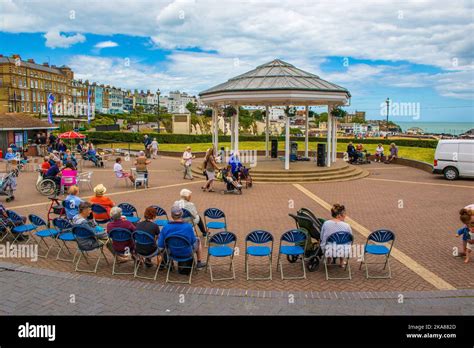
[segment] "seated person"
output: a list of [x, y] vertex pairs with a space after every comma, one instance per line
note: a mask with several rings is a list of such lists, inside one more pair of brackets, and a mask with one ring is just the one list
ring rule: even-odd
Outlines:
[[398, 147], [394, 144], [396, 143], [391, 143], [390, 146], [390, 155], [388, 157], [386, 162], [384, 163], [391, 163], [394, 159], [398, 158]]
[[71, 186], [68, 191], [68, 195], [65, 199], [68, 203], [65, 209], [66, 213], [66, 217], [70, 220], [72, 220], [75, 216], [79, 214], [79, 205], [84, 201], [78, 197], [79, 190], [78, 186]]
[[7, 151], [4, 156], [4, 159], [8, 161], [15, 160], [16, 158], [16, 154], [14, 153], [12, 148], [10, 146], [7, 150]]
[[[9, 228], [22, 225], [26, 223], [26, 216], [19, 216], [22, 218], [19, 220], [10, 220], [8, 214], [7, 210], [1, 202], [0, 205], [0, 232], [4, 232], [6, 228]], [[17, 241], [26, 241], [30, 238], [27, 234], [23, 234], [19, 236], [18, 237]], [[12, 222], [14, 226], [10, 226]]]
[[67, 148], [66, 144], [61, 140], [60, 140], [58, 144], [57, 149], [60, 153], [62, 153], [66, 152]]
[[381, 143], [379, 143], [376, 149], [375, 158], [375, 162], [382, 162], [384, 155], [384, 149]]
[[[196, 253], [197, 259], [196, 269], [201, 270], [206, 266], [206, 263], [202, 261], [202, 248], [201, 244], [200, 239], [196, 238], [194, 231], [191, 224], [186, 222], [182, 220], [183, 211], [181, 207], [173, 205], [171, 209], [171, 213], [172, 221], [165, 225], [159, 235], [158, 240], [158, 246], [161, 250], [165, 248], [165, 241], [167, 237], [172, 236], [179, 236], [184, 238], [189, 241], [192, 246], [194, 252]], [[188, 256], [183, 254], [177, 256]]]
[[65, 166], [62, 171], [62, 176], [73, 177], [77, 176], [77, 171], [74, 166], [72, 162], [67, 162]]
[[352, 142], [349, 142], [348, 147], [347, 145], [347, 150], [346, 150], [348, 154], [349, 158], [349, 162], [351, 162], [351, 163], [356, 161], [358, 156], [355, 148]]
[[91, 198], [90, 199], [90, 203], [95, 204], [101, 205], [103, 207], [107, 210], [107, 212], [102, 214], [93, 214], [95, 220], [106, 220], [110, 219], [110, 217], [109, 213], [111, 209], [111, 208], [115, 206], [114, 202], [109, 198], [104, 196], [107, 190], [105, 186], [101, 184], [100, 184], [93, 188], [95, 189], [94, 190], [95, 196]]
[[[144, 213], [144, 221], [139, 222], [136, 226], [136, 230], [146, 232], [154, 236], [155, 241], [154, 245], [147, 246], [137, 245], [135, 247], [137, 252], [142, 255], [149, 255], [154, 253], [157, 249], [156, 241], [157, 242], [160, 231], [159, 227], [154, 221], [157, 215], [156, 213], [156, 209], [152, 207], [147, 207]], [[149, 267], [153, 264], [150, 258], [145, 258], [145, 265]], [[162, 255], [157, 255], [157, 264], [159, 264]]]
[[76, 147], [77, 152], [81, 154], [84, 154], [82, 153], [86, 152], [86, 148], [85, 148], [83, 140], [80, 140]]
[[233, 176], [234, 175], [237, 179], [241, 168], [242, 168], [242, 163], [241, 163], [239, 158], [238, 153], [235, 153], [230, 156], [228, 164], [231, 166], [231, 171]]
[[65, 165], [69, 162], [71, 162], [72, 163], [74, 168], [77, 168], [77, 161], [76, 159], [69, 149], [67, 149], [65, 153], [64, 153], [62, 158], [63, 162], [63, 165]]
[[129, 178], [132, 183], [136, 182], [135, 181], [135, 179], [131, 174], [124, 171], [122, 166], [121, 164], [122, 160], [120, 157], [116, 157], [116, 162], [113, 169], [115, 174], [117, 178]]
[[242, 186], [237, 180], [232, 173], [232, 168], [229, 164], [222, 172], [224, 182], [226, 182], [228, 191], [231, 191], [236, 189], [239, 190], [243, 187]]
[[44, 157], [44, 160], [41, 166], [41, 171], [43, 176], [45, 176], [47, 171], [50, 169], [51, 165], [49, 161], [49, 156], [45, 156], [47, 157]]
[[[117, 228], [123, 228], [133, 232], [136, 230], [136, 226], [126, 219], [125, 216], [122, 216], [122, 209], [119, 207], [113, 207], [110, 211], [111, 222], [107, 223], [107, 233], [110, 233], [112, 229]], [[135, 246], [132, 240], [122, 242], [122, 241], [112, 241], [112, 247], [115, 252], [116, 253], [128, 255], [133, 255]]]
[[60, 161], [60, 157], [58, 152], [54, 150], [54, 151], [50, 153], [49, 158], [49, 162], [52, 167], [57, 161]]
[[48, 169], [44, 177], [45, 179], [49, 179], [53, 180], [56, 184], [56, 187], [58, 191], [60, 187], [61, 177], [61, 161], [58, 160]]
[[[91, 204], [88, 202], [81, 202], [79, 205], [78, 214], [72, 218], [72, 222], [73, 226], [80, 226], [93, 232], [102, 244], [108, 243], [106, 245], [109, 249], [111, 248], [108, 242], [108, 234], [104, 231], [99, 231], [98, 227], [96, 223], [93, 219], [90, 219], [91, 213], [92, 212], [91, 208]], [[82, 240], [84, 248], [91, 247], [94, 240], [93, 239], [89, 240]]]
[[182, 189], [180, 192], [180, 200], [174, 202], [174, 205], [177, 206], [181, 207], [182, 209], [186, 209], [190, 212], [193, 217], [193, 220], [194, 224], [198, 226], [203, 236], [207, 235], [206, 227], [204, 225], [203, 219], [200, 217], [196, 207], [194, 203], [191, 202], [191, 197], [192, 191], [191, 191], [187, 189]]
[[140, 151], [138, 157], [136, 158], [135, 165], [137, 173], [145, 173], [145, 177], [148, 178], [148, 172], [147, 165], [151, 163], [151, 161], [147, 159], [147, 158], [144, 151]]
[[92, 144], [89, 144], [89, 147], [86, 153], [87, 157], [87, 159], [93, 162], [96, 167], [103, 167], [104, 165], [102, 159], [97, 153], [95, 149]]

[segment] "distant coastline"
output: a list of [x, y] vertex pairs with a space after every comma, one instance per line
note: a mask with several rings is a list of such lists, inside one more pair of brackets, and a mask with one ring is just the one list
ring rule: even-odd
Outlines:
[[403, 132], [410, 128], [417, 127], [423, 129], [425, 133], [438, 134], [447, 134], [458, 135], [464, 133], [470, 129], [474, 128], [474, 122], [405, 122], [393, 121], [401, 127]]

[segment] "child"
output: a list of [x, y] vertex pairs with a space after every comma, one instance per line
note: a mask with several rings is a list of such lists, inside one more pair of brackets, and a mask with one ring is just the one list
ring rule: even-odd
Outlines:
[[472, 210], [464, 208], [459, 211], [461, 221], [465, 226], [461, 228], [457, 231], [457, 237], [462, 236], [463, 245], [463, 249], [462, 253], [459, 253], [459, 256], [465, 256], [468, 260], [467, 252], [467, 248], [468, 240], [472, 239], [472, 235], [470, 239], [470, 232], [469, 227], [470, 223], [471, 223], [473, 210]]
[[466, 253], [464, 263], [468, 263], [470, 258], [470, 254], [471, 252], [474, 248], [474, 221], [471, 221], [468, 226], [469, 226], [469, 233], [468, 231], [469, 236], [469, 240], [466, 241]]
[[226, 168], [225, 172], [224, 170], [224, 181], [228, 184], [228, 190], [234, 189], [240, 190], [242, 187], [242, 185], [238, 183], [232, 173], [232, 167], [233, 166], [229, 165]]

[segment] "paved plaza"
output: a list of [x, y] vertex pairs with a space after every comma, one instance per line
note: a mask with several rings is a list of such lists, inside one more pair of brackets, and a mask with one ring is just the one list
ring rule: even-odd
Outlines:
[[[225, 184], [216, 182], [216, 193], [201, 192], [202, 180], [184, 181], [178, 158], [160, 157], [150, 166], [150, 188], [135, 190], [120, 183], [114, 188], [114, 177], [110, 162], [106, 169], [83, 168], [94, 171], [93, 184], [103, 183], [107, 188], [107, 193], [115, 203], [128, 202], [136, 206], [141, 215], [147, 206], [155, 204], [169, 210], [182, 188], [188, 188], [193, 191], [192, 199], [201, 213], [208, 207], [217, 207], [226, 212], [229, 230], [237, 234], [239, 251], [235, 257], [236, 279], [211, 283], [207, 272], [200, 271], [195, 274], [191, 286], [174, 287], [165, 283], [165, 272], [159, 272], [157, 281], [137, 280], [125, 275], [111, 277], [111, 266], [101, 262], [97, 276], [75, 274], [71, 263], [53, 260], [53, 256], [33, 262], [27, 259], [2, 259], [0, 279], [2, 289], [15, 282], [18, 295], [2, 291], [27, 301], [28, 305], [8, 307], [2, 298], [0, 313], [28, 314], [69, 313], [125, 314], [126, 308], [142, 308], [145, 314], [165, 314], [167, 308], [173, 313], [228, 314], [277, 314], [345, 314], [329, 310], [338, 307], [337, 303], [353, 309], [355, 314], [408, 314], [417, 312], [409, 309], [403, 310], [397, 300], [401, 294], [414, 304], [418, 303], [421, 313], [473, 314], [472, 300], [474, 285], [474, 261], [466, 265], [460, 257], [453, 257], [453, 249], [462, 246], [455, 232], [460, 226], [458, 210], [473, 202], [474, 181], [462, 180], [451, 182], [417, 169], [399, 165], [371, 164], [363, 167], [371, 173], [368, 177], [352, 181], [292, 184], [262, 183], [244, 191], [241, 196], [220, 194]], [[359, 270], [357, 259], [351, 259], [352, 280], [326, 281], [322, 264], [316, 272], [307, 272], [307, 280], [281, 280], [276, 268], [276, 252], [280, 234], [296, 226], [288, 215], [305, 206], [324, 218], [330, 218], [329, 209], [334, 202], [344, 204], [347, 209], [347, 220], [354, 232], [354, 244], [363, 245], [369, 232], [385, 227], [395, 232], [396, 238], [391, 260], [392, 279], [366, 279], [364, 270]], [[257, 229], [269, 230], [275, 237], [272, 281], [246, 281], [244, 269], [244, 238], [251, 231]], [[5, 206], [22, 214], [34, 213], [45, 217], [49, 202], [33, 188], [37, 173], [25, 172], [20, 175], [15, 200]], [[84, 302], [73, 309], [62, 304], [61, 294], [80, 293], [90, 300], [92, 293], [99, 294], [100, 300], [89, 310]], [[183, 309], [175, 298], [184, 291], [192, 296], [193, 306]], [[301, 271], [301, 263], [290, 264], [284, 260], [283, 264], [288, 275], [298, 275]], [[301, 294], [303, 299], [312, 303], [300, 302], [287, 306], [289, 293]], [[365, 305], [346, 306], [354, 300], [366, 298], [360, 303], [375, 304], [372, 311]], [[213, 296], [230, 298], [222, 311], [214, 305], [224, 303]], [[260, 275], [269, 268], [254, 266], [253, 276]], [[82, 188], [80, 196], [86, 199], [93, 194], [88, 188]], [[217, 276], [228, 275], [226, 267], [216, 268]], [[43, 297], [51, 289], [57, 295]], [[109, 301], [120, 299], [122, 307]], [[124, 162], [125, 169], [130, 168], [130, 162]], [[136, 291], [140, 291], [140, 296], [132, 295]], [[14, 270], [19, 265], [22, 271]]]

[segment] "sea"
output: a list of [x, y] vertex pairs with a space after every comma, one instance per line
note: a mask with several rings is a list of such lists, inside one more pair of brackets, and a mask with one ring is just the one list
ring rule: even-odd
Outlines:
[[458, 135], [464, 133], [470, 129], [474, 128], [474, 122], [405, 122], [393, 121], [401, 127], [404, 132], [408, 129], [413, 127], [417, 127], [423, 129], [425, 133], [440, 134], [442, 133], [447, 134]]

